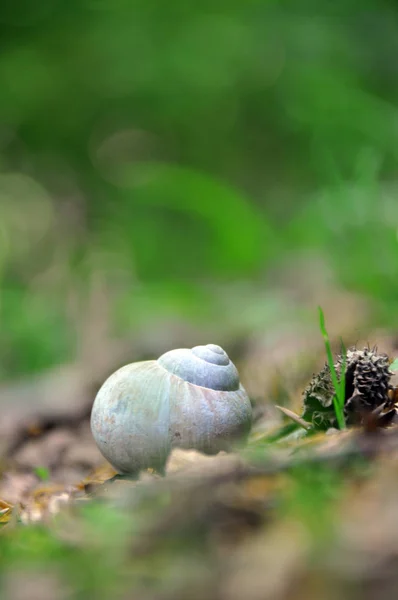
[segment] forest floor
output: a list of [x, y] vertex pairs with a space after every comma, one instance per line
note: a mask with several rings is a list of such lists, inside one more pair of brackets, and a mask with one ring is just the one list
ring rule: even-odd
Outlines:
[[[115, 471], [104, 461], [91, 436], [89, 417], [96, 390], [114, 366], [110, 362], [93, 375], [73, 364], [26, 382], [2, 387], [3, 413], [1, 428], [2, 476], [0, 482], [2, 550], [0, 560], [2, 598], [16, 600], [28, 596], [32, 599], [83, 598], [138, 598], [142, 600], [196, 599], [235, 600], [282, 600], [319, 598], [396, 598], [398, 590], [398, 428], [395, 424], [384, 430], [358, 427], [340, 431], [321, 432], [311, 437], [290, 437], [270, 443], [269, 436], [286, 422], [282, 414], [275, 407], [276, 403], [300, 411], [302, 392], [311, 377], [326, 362], [321, 334], [313, 332], [304, 339], [302, 329], [290, 329], [279, 335], [256, 339], [243, 346], [237, 360], [241, 378], [255, 403], [253, 429], [247, 446], [239, 452], [208, 457], [195, 451], [175, 449], [169, 457], [164, 478], [151, 470], [142, 472], [138, 481], [112, 480]], [[342, 332], [347, 346], [357, 342], [358, 323], [352, 317], [356, 300], [343, 295], [326, 298], [324, 308], [337, 341]], [[366, 343], [375, 343], [392, 357], [398, 353], [395, 336], [381, 331], [366, 335]]]

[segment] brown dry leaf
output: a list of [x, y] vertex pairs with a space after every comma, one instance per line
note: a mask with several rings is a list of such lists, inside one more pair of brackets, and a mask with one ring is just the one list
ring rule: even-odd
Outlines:
[[71, 499], [71, 495], [66, 492], [54, 495], [40, 501], [34, 501], [29, 503], [21, 508], [20, 518], [23, 524], [37, 523], [43, 521], [47, 521], [51, 517], [60, 512], [61, 508], [69, 503]]
[[105, 462], [100, 466], [92, 471], [89, 475], [80, 482], [76, 487], [80, 490], [89, 491], [93, 487], [101, 485], [113, 477], [118, 473], [116, 471], [109, 463]]
[[0, 500], [0, 524], [4, 524], [8, 523], [11, 518], [13, 509], [13, 506], [3, 500]]
[[71, 492], [75, 489], [70, 487], [68, 491], [63, 484], [51, 484], [49, 485], [37, 487], [32, 494], [32, 498], [36, 501], [40, 502], [57, 494], [63, 493], [63, 492], [67, 491]]
[[31, 496], [26, 503], [22, 504], [20, 517], [22, 522], [26, 524], [45, 521], [59, 513], [65, 507], [71, 504], [72, 500], [79, 495], [78, 487], [67, 487], [60, 485], [49, 485], [51, 486], [41, 487], [34, 490]]
[[34, 437], [38, 436], [42, 434], [43, 430], [40, 424], [36, 422], [32, 422], [27, 425], [27, 433], [30, 437]]

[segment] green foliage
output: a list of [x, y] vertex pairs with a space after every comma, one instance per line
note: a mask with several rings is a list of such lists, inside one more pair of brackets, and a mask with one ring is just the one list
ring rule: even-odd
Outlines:
[[3, 289], [0, 299], [0, 322], [2, 341], [0, 348], [0, 377], [6, 379], [15, 376], [43, 370], [51, 366], [67, 360], [72, 356], [73, 338], [62, 313], [63, 307], [57, 298], [42, 291], [34, 292], [19, 285], [15, 287], [10, 285]]
[[[211, 285], [233, 281], [255, 282], [269, 267], [277, 268], [279, 260], [309, 249], [327, 258], [343, 285], [377, 299], [375, 320], [397, 326], [396, 228], [398, 205], [395, 200], [397, 89], [390, 71], [391, 57], [396, 56], [398, 33], [395, 5], [365, 0], [356, 19], [357, 0], [349, 0], [337, 13], [329, 2], [218, 1], [196, 3], [177, 0], [74, 2], [43, 0], [35, 4], [7, 1], [1, 15], [0, 102], [0, 208], [2, 216], [0, 243], [1, 302], [0, 311], [1, 378], [17, 375], [71, 359], [76, 350], [76, 336], [68, 316], [69, 288], [84, 286], [93, 271], [101, 270], [115, 292], [115, 319], [118, 329], [135, 328], [161, 316], [215, 319], [220, 318]], [[33, 283], [44, 274], [46, 285]]]
[[37, 466], [34, 470], [34, 473], [43, 481], [49, 480], [50, 474], [49, 470], [45, 467], [41, 466]]

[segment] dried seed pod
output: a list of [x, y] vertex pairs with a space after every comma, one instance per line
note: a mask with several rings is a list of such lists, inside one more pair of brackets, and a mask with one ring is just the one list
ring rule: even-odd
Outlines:
[[[378, 354], [376, 349], [371, 350], [366, 348], [362, 350], [348, 350], [347, 355], [346, 394], [346, 400], [355, 395], [359, 395], [361, 402], [365, 408], [372, 410], [384, 403], [390, 406], [389, 394], [390, 384], [390, 380], [393, 374], [389, 368], [390, 364], [389, 357], [385, 354]], [[341, 368], [342, 357], [338, 356], [339, 372]]]
[[304, 410], [302, 416], [303, 419], [310, 422], [318, 429], [326, 429], [332, 426], [335, 417], [333, 403], [333, 398], [335, 391], [333, 384], [329, 365], [326, 363], [320, 372], [314, 375], [311, 381], [303, 393], [304, 401]]
[[[385, 411], [389, 411], [389, 423], [394, 416], [393, 408], [394, 404], [390, 381], [393, 374], [390, 368], [390, 361], [388, 356], [377, 352], [377, 348], [360, 350], [353, 348], [346, 353], [345, 392], [345, 418], [348, 425], [362, 423], [364, 417], [376, 410], [379, 417], [380, 423], [386, 424]], [[318, 375], [314, 375], [312, 380], [303, 393], [304, 399], [304, 407], [303, 418], [313, 423], [316, 428], [326, 429], [337, 425], [333, 404], [333, 399], [335, 392], [329, 367], [327, 363]], [[340, 354], [334, 366], [339, 380], [340, 380], [344, 356]]]
[[331, 373], [329, 365], [325, 364], [319, 374], [314, 376], [304, 393], [305, 397], [311, 398], [313, 400], [320, 403], [322, 407], [326, 408], [332, 405], [332, 401], [334, 393], [334, 388], [331, 377]]

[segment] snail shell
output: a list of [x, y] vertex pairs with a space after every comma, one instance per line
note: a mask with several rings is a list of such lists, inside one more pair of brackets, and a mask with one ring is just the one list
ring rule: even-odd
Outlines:
[[251, 426], [252, 413], [250, 400], [239, 380], [238, 370], [220, 346], [210, 344], [189, 349], [179, 349], [166, 352], [157, 360], [137, 362], [122, 367], [107, 379], [96, 396], [91, 415], [91, 427], [94, 438], [103, 456], [121, 473], [133, 473], [148, 467], [162, 469], [172, 448], [177, 447], [195, 449], [210, 454], [230, 449], [232, 443], [247, 436]]

